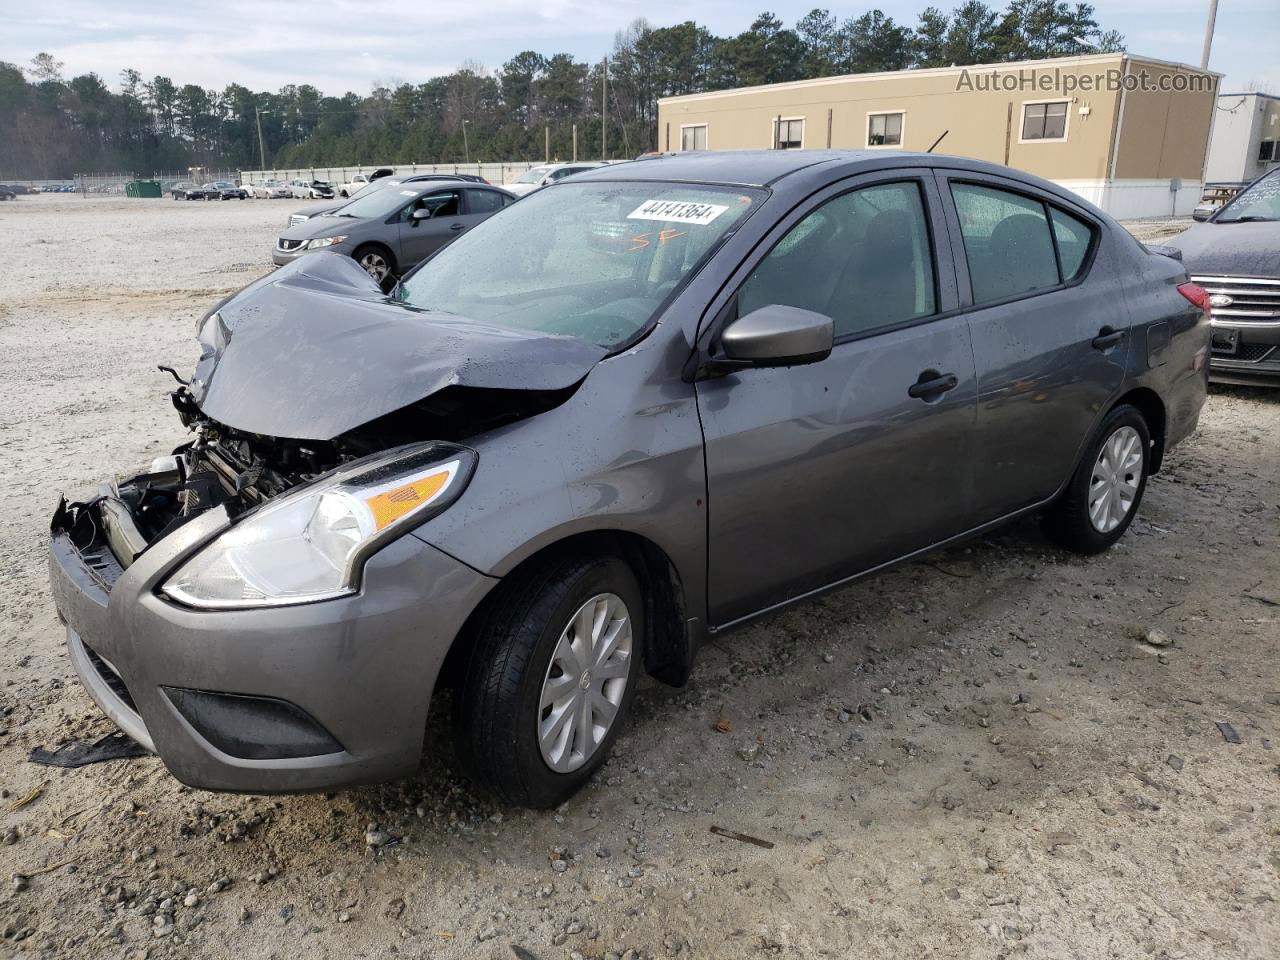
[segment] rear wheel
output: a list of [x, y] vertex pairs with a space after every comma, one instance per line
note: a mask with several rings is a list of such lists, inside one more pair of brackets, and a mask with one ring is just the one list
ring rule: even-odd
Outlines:
[[352, 256], [367, 273], [381, 285], [387, 283], [394, 273], [394, 260], [390, 252], [384, 248], [376, 245], [367, 245], [357, 249]]
[[1061, 499], [1045, 515], [1045, 530], [1064, 547], [1083, 554], [1099, 553], [1111, 547], [1124, 534], [1137, 511], [1147, 483], [1151, 451], [1150, 435], [1145, 418], [1134, 406], [1124, 405], [1114, 410], [1103, 420]]
[[605, 761], [631, 704], [638, 677], [644, 623], [641, 590], [629, 566], [614, 556], [563, 557], [502, 585], [503, 595], [489, 602], [476, 627], [471, 657], [454, 698], [454, 726], [459, 756], [478, 781], [509, 802], [539, 808], [553, 807], [576, 793]]

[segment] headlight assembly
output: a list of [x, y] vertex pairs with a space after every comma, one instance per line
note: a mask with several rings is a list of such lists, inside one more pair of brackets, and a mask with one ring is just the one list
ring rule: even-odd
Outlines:
[[356, 593], [365, 560], [382, 545], [451, 505], [465, 488], [478, 458], [472, 450], [452, 444], [434, 442], [403, 447], [360, 461], [271, 502], [246, 516], [197, 552], [162, 585], [164, 595], [187, 606], [210, 609], [263, 607], [306, 603]]
[[348, 238], [344, 235], [316, 238], [307, 241], [306, 249], [317, 249], [339, 244]]

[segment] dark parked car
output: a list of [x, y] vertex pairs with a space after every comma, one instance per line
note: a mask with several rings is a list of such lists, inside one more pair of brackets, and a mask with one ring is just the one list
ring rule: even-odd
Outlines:
[[500, 188], [456, 180], [403, 183], [390, 190], [370, 187], [335, 210], [289, 227], [278, 239], [271, 256], [279, 267], [318, 249], [352, 256], [379, 284], [405, 272], [466, 231], [514, 201], [515, 197]]
[[203, 186], [208, 195], [207, 199], [219, 199], [223, 200], [234, 199], [247, 199], [249, 195], [248, 191], [234, 182], [225, 180], [220, 180]]
[[1206, 392], [1209, 329], [1203, 294], [1174, 259], [1149, 252], [1098, 209], [1042, 179], [978, 161], [909, 153], [767, 151], [667, 157], [583, 173], [524, 198], [427, 259], [388, 296], [348, 256], [305, 255], [223, 302], [199, 323], [200, 360], [172, 400], [195, 438], [140, 472], [57, 509], [52, 521], [51, 582], [77, 673], [102, 709], [189, 785], [228, 791], [298, 791], [401, 776], [418, 769], [432, 691], [451, 687], [458, 759], [512, 802], [552, 807], [581, 787], [606, 758], [643, 674], [682, 685], [702, 642], [786, 605], [1037, 510], [1063, 545], [1086, 554], [1106, 550], [1125, 532], [1166, 452], [1194, 429]]
[[0, 201], [15, 200], [18, 194], [16, 190], [11, 185], [0, 184]]
[[198, 200], [221, 199], [221, 190], [212, 185], [204, 186], [183, 182], [174, 185], [170, 190], [173, 200]]
[[1183, 262], [1195, 282], [1206, 288], [1214, 316], [1210, 377], [1214, 381], [1239, 384], [1280, 386], [1280, 168], [1265, 174], [1223, 206], [1166, 244], [1181, 251]]

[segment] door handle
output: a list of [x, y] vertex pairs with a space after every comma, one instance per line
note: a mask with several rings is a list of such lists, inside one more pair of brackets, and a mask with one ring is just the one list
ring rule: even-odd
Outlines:
[[465, 224], [459, 223], [454, 223], [448, 228], [452, 231], [459, 231], [465, 229]]
[[926, 370], [920, 374], [919, 380], [908, 388], [909, 397], [929, 400], [935, 399], [958, 385], [958, 378], [953, 374], [941, 374], [934, 370]]
[[1106, 350], [1122, 341], [1126, 335], [1126, 331], [1122, 330], [1116, 330], [1109, 326], [1103, 326], [1100, 330], [1098, 334], [1091, 342], [1093, 348], [1099, 350]]

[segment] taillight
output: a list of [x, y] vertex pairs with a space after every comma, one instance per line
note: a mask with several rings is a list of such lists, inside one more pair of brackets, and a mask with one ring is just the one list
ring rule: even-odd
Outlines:
[[1185, 299], [1204, 312], [1207, 320], [1211, 317], [1211, 305], [1209, 299], [1209, 293], [1197, 283], [1187, 282], [1178, 285], [1177, 290]]

